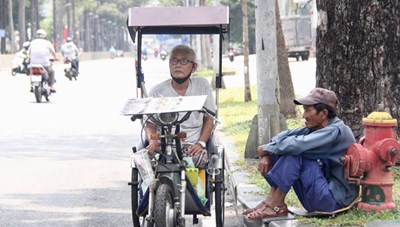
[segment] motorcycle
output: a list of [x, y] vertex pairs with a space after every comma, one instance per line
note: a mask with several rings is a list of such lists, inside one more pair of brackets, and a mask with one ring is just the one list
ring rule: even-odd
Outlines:
[[235, 54], [233, 49], [230, 49], [228, 52], [228, 57], [231, 62], [235, 61], [234, 60], [234, 58]]
[[142, 58], [145, 62], [146, 61], [148, 57], [147, 54], [142, 54]]
[[160, 58], [164, 61], [165, 60], [167, 56], [167, 52], [164, 50], [162, 50], [160, 54]]
[[21, 52], [16, 53], [16, 54], [12, 62], [12, 69], [11, 73], [14, 77], [17, 73], [29, 75], [29, 72], [28, 67], [29, 61], [28, 56], [20, 51]]
[[50, 87], [48, 83], [48, 75], [46, 69], [41, 65], [31, 65], [29, 70], [31, 86], [31, 91], [34, 93], [36, 101], [38, 103], [42, 102], [43, 95], [48, 103], [49, 99], [49, 98], [51, 94]]
[[[224, 222], [224, 193], [225, 189], [224, 178], [224, 149], [220, 146], [215, 146], [212, 139], [207, 144], [208, 157], [209, 163], [207, 168], [195, 168], [189, 157], [183, 157], [184, 146], [180, 142], [185, 139], [186, 133], [180, 131], [180, 125], [187, 120], [192, 112], [197, 111], [213, 117], [216, 122], [218, 122], [213, 112], [203, 107], [206, 96], [186, 96], [182, 97], [170, 97], [135, 99], [128, 100], [122, 114], [130, 116], [132, 121], [145, 118], [149, 119], [160, 128], [160, 133], [151, 135], [152, 139], [161, 141], [161, 148], [151, 162], [147, 155], [147, 150], [143, 148], [133, 147], [133, 152], [131, 164], [132, 168], [131, 192], [133, 223], [135, 227], [142, 226], [185, 226], [185, 214], [193, 215], [193, 223], [198, 223], [197, 213], [206, 216], [211, 216], [211, 206], [215, 203], [216, 226], [222, 227]], [[175, 107], [171, 111], [171, 104]]]
[[73, 77], [76, 81], [77, 80], [78, 72], [74, 66], [73, 68], [74, 63], [72, 59], [68, 57], [67, 56], [64, 60], [64, 68], [65, 76], [70, 80], [72, 80]]

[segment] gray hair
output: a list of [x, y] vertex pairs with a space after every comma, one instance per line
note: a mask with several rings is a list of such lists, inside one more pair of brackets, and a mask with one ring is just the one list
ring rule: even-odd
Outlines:
[[188, 58], [195, 63], [197, 62], [196, 59], [196, 54], [194, 50], [190, 47], [185, 45], [178, 45], [174, 47], [171, 52], [171, 58], [173, 58], [176, 54], [178, 52], [182, 52], [188, 54]]

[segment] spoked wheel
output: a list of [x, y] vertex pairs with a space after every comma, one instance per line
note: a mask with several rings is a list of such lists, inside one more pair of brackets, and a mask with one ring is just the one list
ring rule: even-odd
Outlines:
[[132, 173], [130, 185], [131, 185], [131, 196], [132, 214], [133, 226], [136, 227], [140, 227], [140, 222], [139, 217], [136, 213], [136, 211], [139, 205], [139, 192], [138, 173], [138, 169], [136, 168], [132, 168]]
[[220, 174], [215, 176], [215, 182], [216, 180], [215, 187], [215, 205], [216, 225], [218, 227], [223, 227], [224, 225], [224, 217], [225, 205], [224, 207], [225, 199], [225, 185], [224, 180], [225, 156], [223, 152], [222, 155], [222, 167], [220, 170]]
[[36, 86], [34, 87], [34, 91], [35, 97], [37, 102], [40, 103], [42, 100], [42, 87], [40, 86]]
[[172, 190], [170, 186], [166, 184], [161, 184], [157, 189], [155, 197], [154, 215], [155, 223], [155, 227], [171, 227], [176, 226], [176, 214], [174, 208], [172, 192]]

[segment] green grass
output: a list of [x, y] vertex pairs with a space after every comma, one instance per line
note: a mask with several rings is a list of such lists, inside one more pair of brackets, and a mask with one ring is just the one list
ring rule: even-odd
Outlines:
[[[243, 158], [244, 154], [245, 146], [250, 129], [251, 122], [253, 118], [257, 113], [256, 87], [252, 86], [252, 93], [253, 101], [249, 102], [244, 102], [244, 88], [220, 89], [220, 100], [219, 111], [222, 124], [219, 128], [229, 139], [233, 140], [236, 148], [235, 152], [239, 153]], [[312, 224], [318, 226], [365, 226], [366, 223], [379, 220], [399, 220], [400, 208], [393, 210], [378, 213], [359, 211], [354, 207], [351, 210], [334, 218], [310, 218], [298, 217], [299, 223], [307, 225]], [[236, 161], [236, 165], [242, 166], [243, 170], [249, 171], [251, 174], [249, 181], [257, 185], [263, 189], [259, 194], [266, 195], [269, 191], [269, 186], [261, 175], [257, 172], [257, 166], [245, 166], [244, 159]], [[393, 170], [395, 178], [395, 185], [393, 186], [392, 199], [395, 204], [400, 205], [400, 170], [395, 168]], [[302, 207], [292, 189], [288, 194], [285, 201], [289, 206]], [[287, 119], [288, 128], [295, 128], [304, 126], [304, 119], [300, 118], [295, 118]]]
[[[212, 77], [214, 75], [214, 71], [211, 69], [205, 69], [207, 70], [203, 70], [195, 72], [195, 76], [202, 77]], [[233, 68], [223, 67], [222, 71], [223, 75], [234, 75], [236, 74], [236, 70]]]

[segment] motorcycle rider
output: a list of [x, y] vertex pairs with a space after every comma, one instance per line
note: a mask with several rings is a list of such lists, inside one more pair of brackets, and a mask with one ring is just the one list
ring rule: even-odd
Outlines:
[[46, 70], [48, 74], [48, 82], [50, 87], [50, 91], [54, 93], [57, 91], [54, 88], [55, 78], [54, 71], [50, 59], [53, 58], [56, 62], [58, 59], [54, 47], [52, 43], [46, 39], [47, 33], [44, 29], [38, 29], [36, 32], [36, 39], [32, 40], [28, 51], [30, 59], [30, 63], [31, 65], [35, 64], [39, 64], [43, 66]]
[[71, 62], [72, 68], [76, 69], [78, 75], [79, 73], [79, 57], [78, 59], [79, 54], [79, 50], [72, 40], [72, 38], [71, 37], [67, 37], [66, 42], [62, 47], [61, 50], [62, 56], [65, 58], [70, 58], [71, 60]]
[[20, 50], [23, 55], [25, 56], [23, 64], [25, 69], [27, 69], [28, 66], [30, 61], [28, 54], [28, 52], [30, 45], [30, 43], [31, 42], [27, 41], [23, 43], [23, 48]]
[[[17, 67], [17, 70], [14, 72], [24, 73], [26, 73], [28, 76], [28, 66], [30, 61], [29, 58], [28, 54], [28, 50], [30, 46], [30, 43], [31, 42], [27, 41], [23, 43], [23, 46], [21, 50], [16, 53], [16, 56], [20, 58], [23, 58], [22, 67], [21, 69], [21, 66]], [[14, 71], [14, 69], [12, 70]]]

